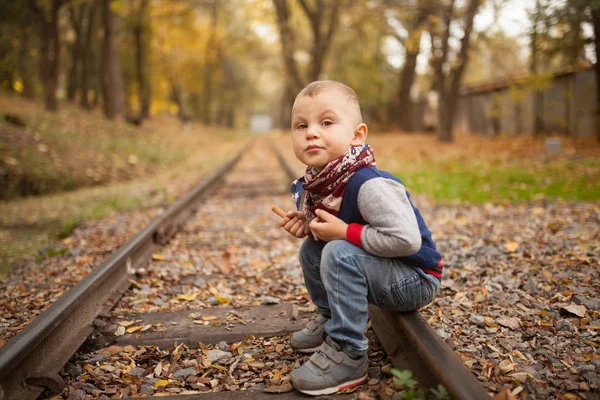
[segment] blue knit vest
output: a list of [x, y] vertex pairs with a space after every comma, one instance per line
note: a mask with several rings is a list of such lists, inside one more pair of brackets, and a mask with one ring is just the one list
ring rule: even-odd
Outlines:
[[[360, 213], [358, 206], [358, 196], [361, 186], [367, 181], [374, 178], [380, 178], [391, 179], [401, 184], [401, 180], [387, 172], [378, 170], [375, 166], [359, 169], [347, 183], [338, 215], [338, 218], [349, 224], [354, 223], [366, 225], [367, 223]], [[410, 256], [398, 257], [401, 261], [408, 265], [427, 270], [431, 270], [442, 273], [442, 256], [437, 250], [431, 234], [426, 225], [422, 216], [419, 211], [410, 200], [410, 193], [406, 191], [407, 196], [415, 214], [420, 232], [422, 241], [421, 248], [418, 252]], [[300, 207], [301, 193], [306, 180], [302, 177], [292, 183], [291, 191], [298, 210]]]
[[[387, 172], [379, 170], [374, 166], [366, 168], [363, 168], [356, 172], [347, 183], [338, 217], [348, 224], [353, 223], [357, 223], [363, 225], [367, 224], [360, 212], [358, 208], [358, 196], [361, 185], [373, 178], [382, 178], [391, 179], [401, 184], [401, 180]], [[420, 212], [410, 200], [410, 195], [407, 190], [406, 193], [416, 217], [421, 235], [422, 243], [421, 248], [417, 253], [410, 256], [399, 257], [405, 264], [423, 269], [429, 269], [442, 272], [441, 260], [443, 256], [436, 250], [436, 246]]]

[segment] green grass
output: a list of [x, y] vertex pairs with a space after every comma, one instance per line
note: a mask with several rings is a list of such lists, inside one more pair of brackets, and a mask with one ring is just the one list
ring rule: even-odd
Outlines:
[[425, 164], [402, 171], [395, 171], [395, 175], [400, 177], [411, 193], [425, 194], [442, 201], [462, 201], [475, 203], [496, 202], [520, 202], [536, 200], [543, 198], [551, 200], [561, 199], [581, 201], [600, 201], [600, 162], [593, 160], [565, 160], [542, 163], [515, 163], [507, 165], [463, 162], [453, 161], [440, 164]]

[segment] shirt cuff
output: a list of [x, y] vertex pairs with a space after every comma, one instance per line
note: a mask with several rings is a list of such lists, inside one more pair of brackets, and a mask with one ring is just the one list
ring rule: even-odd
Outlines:
[[353, 244], [358, 247], [362, 248], [361, 237], [362, 230], [364, 226], [360, 224], [352, 223], [348, 225], [346, 233], [346, 240], [352, 244]]

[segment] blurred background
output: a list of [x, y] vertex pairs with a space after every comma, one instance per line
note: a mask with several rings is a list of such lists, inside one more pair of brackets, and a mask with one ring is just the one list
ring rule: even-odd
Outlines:
[[6, 245], [0, 256], [14, 261], [22, 252], [23, 238], [41, 238], [32, 248], [67, 235], [83, 221], [146, 205], [148, 199], [174, 199], [170, 184], [214, 167], [251, 135], [269, 138], [284, 148], [289, 147], [288, 130], [292, 100], [304, 85], [319, 78], [343, 81], [356, 90], [380, 166], [402, 176], [413, 191], [436, 201], [473, 202], [511, 202], [553, 199], [592, 201], [599, 200], [600, 74], [599, 63], [600, 0], [23, 0], [0, 1], [0, 237]]

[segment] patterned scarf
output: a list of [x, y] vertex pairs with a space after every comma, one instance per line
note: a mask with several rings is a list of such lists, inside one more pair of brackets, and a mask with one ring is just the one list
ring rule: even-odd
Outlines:
[[304, 212], [307, 222], [317, 217], [315, 213], [316, 209], [322, 209], [336, 216], [340, 208], [346, 185], [355, 172], [362, 168], [370, 167], [376, 165], [373, 150], [368, 144], [356, 146], [350, 146], [348, 150], [338, 158], [330, 162], [320, 171], [311, 167], [307, 167], [304, 177], [305, 182], [304, 187], [306, 194], [305, 198], [300, 210]]

